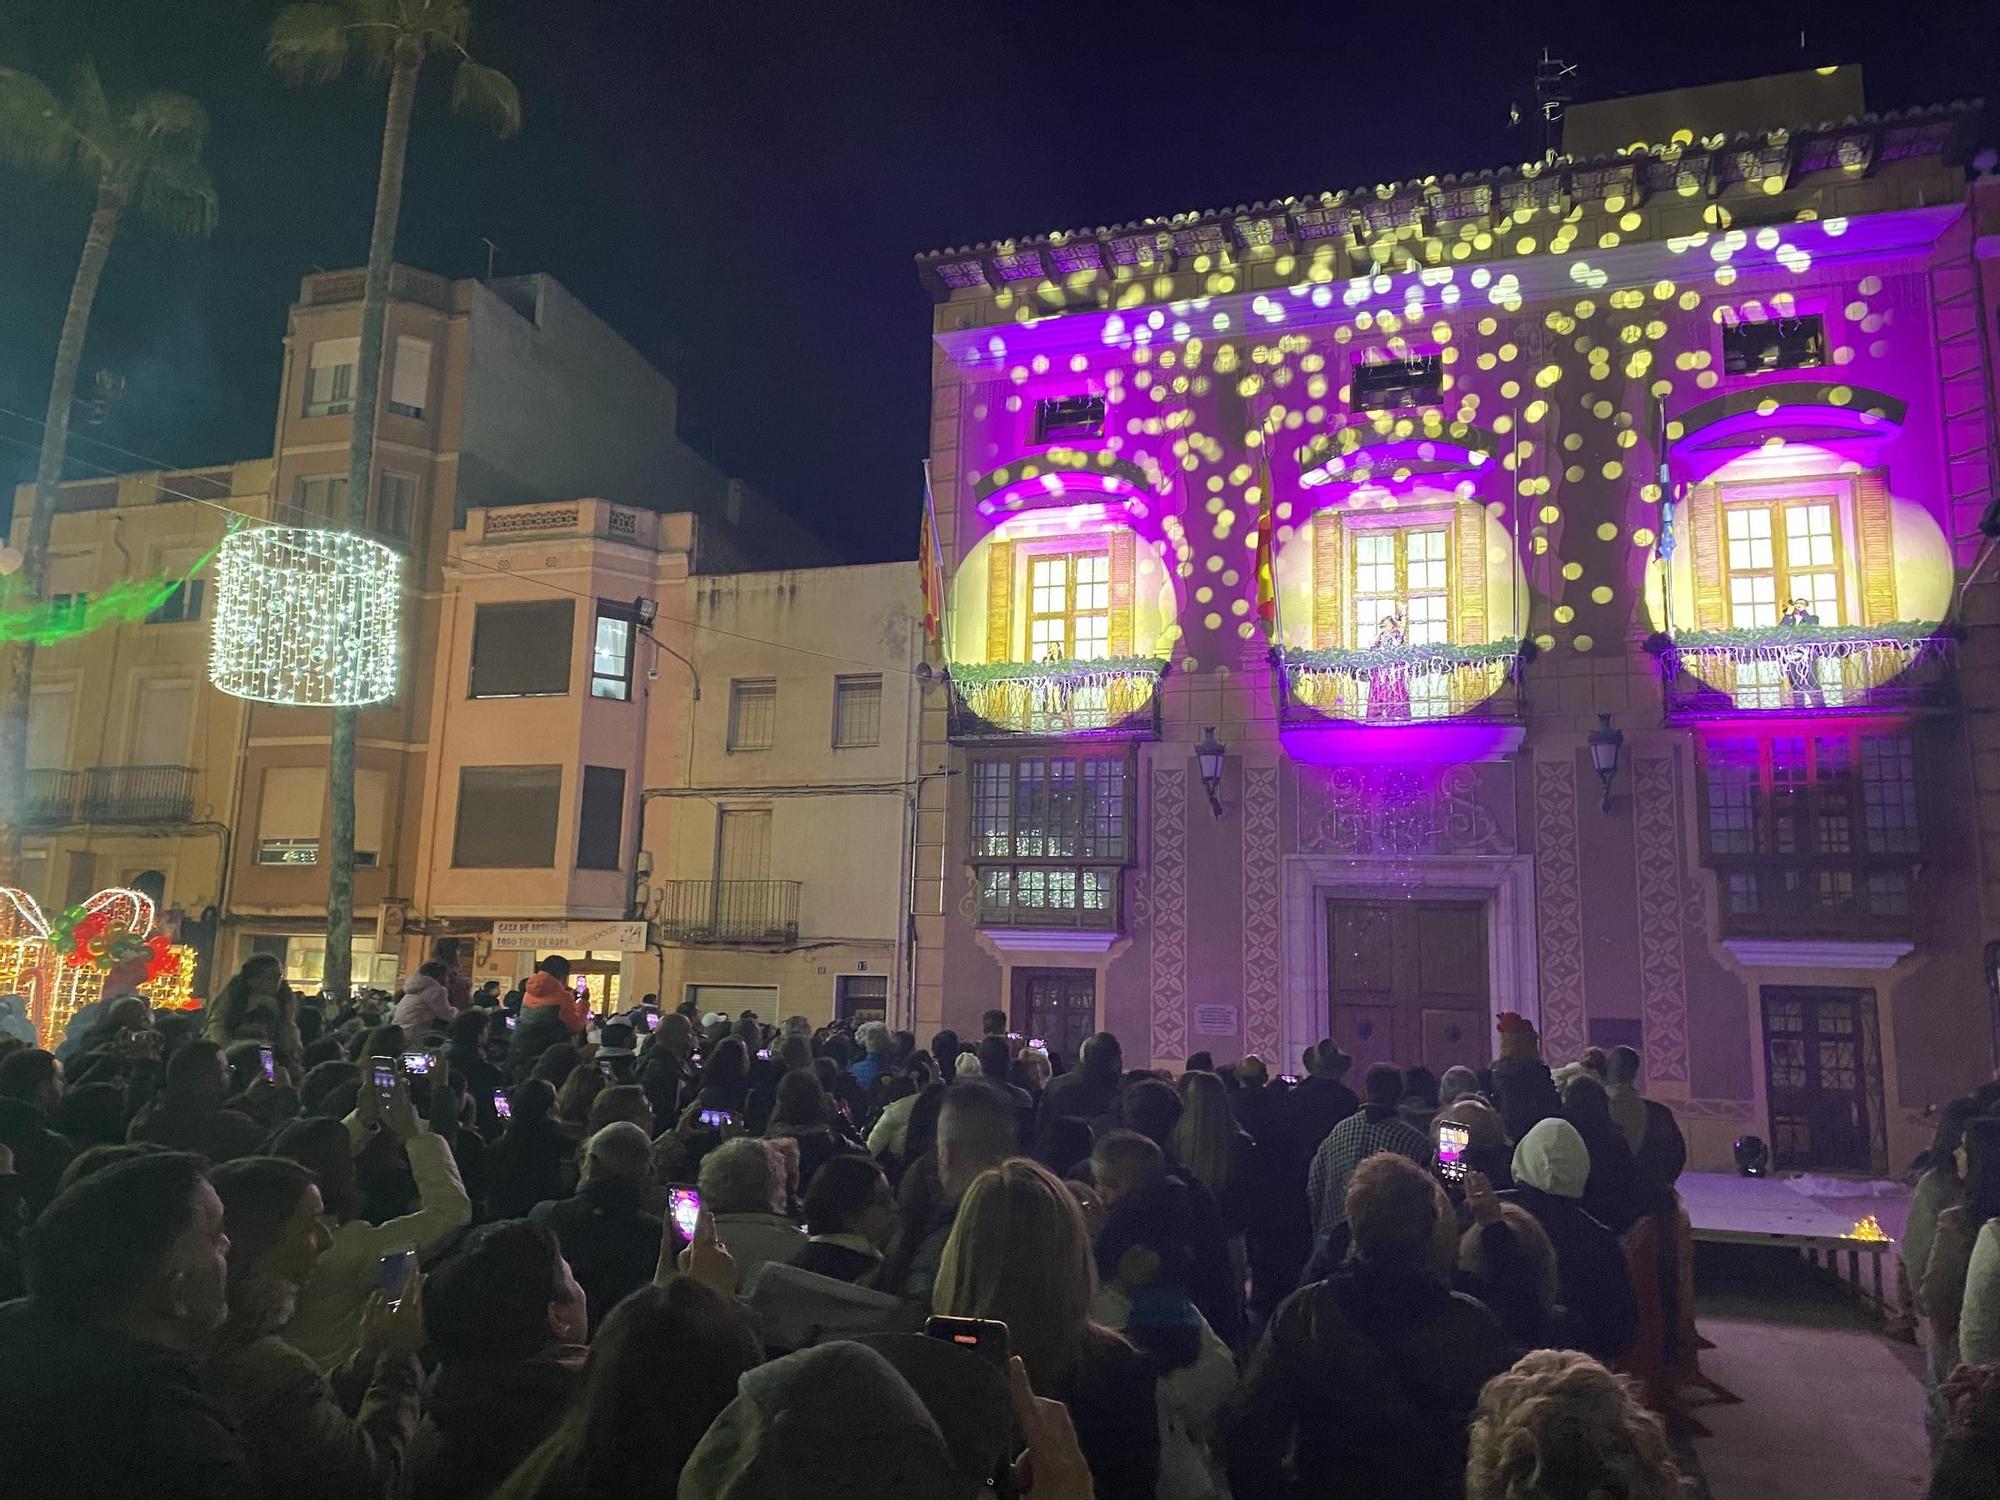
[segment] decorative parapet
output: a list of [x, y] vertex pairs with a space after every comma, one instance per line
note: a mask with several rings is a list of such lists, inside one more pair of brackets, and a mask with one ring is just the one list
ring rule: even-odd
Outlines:
[[1294, 725], [1322, 720], [1384, 725], [1454, 719], [1516, 721], [1523, 711], [1519, 691], [1522, 668], [1537, 653], [1516, 638], [1473, 645], [1442, 644], [1362, 649], [1276, 648], [1273, 653], [1283, 721]]
[[1697, 718], [1744, 712], [1803, 711], [1855, 711], [1939, 707], [1948, 702], [1956, 638], [1934, 622], [1895, 622], [1865, 627], [1780, 626], [1655, 635], [1646, 644], [1659, 660], [1666, 709], [1670, 717]]
[[947, 674], [950, 686], [949, 738], [955, 743], [1026, 737], [1087, 735], [1108, 738], [1156, 740], [1160, 732], [1160, 686], [1170, 662], [1152, 656], [1095, 659], [951, 665]]

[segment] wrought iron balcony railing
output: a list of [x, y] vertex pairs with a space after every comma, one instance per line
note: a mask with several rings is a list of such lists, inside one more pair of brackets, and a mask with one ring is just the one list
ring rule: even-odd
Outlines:
[[948, 738], [956, 745], [1021, 739], [1084, 736], [1103, 739], [1157, 740], [1161, 731], [1161, 684], [1169, 663], [1155, 658], [1115, 658], [1094, 660], [952, 666], [949, 670]]
[[1521, 690], [1523, 669], [1535, 652], [1514, 639], [1471, 646], [1441, 644], [1356, 650], [1275, 648], [1272, 655], [1281, 722], [1299, 727], [1320, 724], [1379, 726], [1441, 721], [1518, 722], [1526, 710]]
[[84, 771], [35, 770], [27, 773], [25, 821], [48, 828], [78, 823], [175, 823], [191, 821], [194, 813], [196, 772], [192, 768], [173, 766], [94, 767]]
[[669, 880], [659, 883], [657, 930], [663, 940], [687, 944], [782, 944], [798, 940], [801, 882], [768, 880]]
[[1952, 700], [1955, 641], [1934, 626], [1901, 624], [1876, 627], [1785, 627], [1656, 635], [1646, 645], [1659, 659], [1667, 715], [1680, 721], [1744, 713], [1853, 713], [1887, 709], [1904, 710], [1945, 708]]
[[93, 767], [86, 773], [79, 805], [80, 818], [86, 822], [171, 823], [191, 820], [194, 808], [195, 771], [184, 766], [137, 766]]
[[1849, 857], [1765, 855], [1755, 856], [1711, 855], [1704, 861], [1718, 872], [1723, 933], [1726, 937], [1895, 939], [1913, 935], [1911, 908], [1916, 862], [1909, 854]]

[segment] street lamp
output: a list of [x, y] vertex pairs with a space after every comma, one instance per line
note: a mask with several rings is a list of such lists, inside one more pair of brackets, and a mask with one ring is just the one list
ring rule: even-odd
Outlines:
[[1600, 728], [1589, 732], [1588, 746], [1593, 766], [1602, 783], [1603, 791], [1601, 810], [1607, 814], [1611, 808], [1612, 786], [1618, 770], [1623, 740], [1623, 733], [1612, 726], [1612, 714], [1600, 713]]
[[1203, 738], [1194, 748], [1202, 782], [1214, 816], [1219, 819], [1222, 815], [1222, 807], [1217, 794], [1223, 771], [1226, 747], [1215, 739], [1214, 726], [1206, 726]]

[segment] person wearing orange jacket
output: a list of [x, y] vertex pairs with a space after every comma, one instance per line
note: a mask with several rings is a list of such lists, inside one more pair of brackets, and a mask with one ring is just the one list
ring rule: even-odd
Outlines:
[[527, 1076], [543, 1053], [552, 1045], [579, 1040], [588, 1025], [588, 1003], [569, 986], [569, 962], [560, 955], [550, 955], [539, 961], [523, 989], [522, 1006], [510, 1053], [510, 1068], [517, 1082]]

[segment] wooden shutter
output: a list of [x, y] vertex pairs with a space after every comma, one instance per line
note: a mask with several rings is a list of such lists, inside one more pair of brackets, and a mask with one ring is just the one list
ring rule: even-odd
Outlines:
[[1725, 581], [1720, 495], [1716, 483], [1710, 482], [1691, 486], [1685, 500], [1683, 517], [1690, 554], [1694, 591], [1696, 629], [1706, 631], [1729, 627]]
[[1854, 481], [1854, 509], [1860, 591], [1858, 624], [1874, 625], [1888, 623], [1897, 618], [1897, 599], [1890, 496], [1885, 471], [1875, 470], [1859, 474]]
[[1338, 648], [1342, 643], [1342, 622], [1345, 578], [1344, 573], [1345, 529], [1333, 511], [1320, 511], [1313, 523], [1312, 585], [1312, 645], [1316, 648]]
[[1453, 524], [1456, 558], [1450, 581], [1451, 602], [1457, 618], [1453, 642], [1466, 645], [1483, 644], [1488, 638], [1488, 602], [1485, 511], [1478, 503], [1462, 503], [1456, 508]]
[[1135, 654], [1135, 623], [1134, 594], [1136, 559], [1136, 534], [1120, 527], [1109, 534], [1109, 587], [1108, 654], [1113, 657], [1128, 657]]
[[993, 542], [988, 549], [987, 642], [986, 659], [991, 662], [1005, 662], [1013, 659], [1012, 636], [1012, 607], [1014, 587], [1015, 545], [1010, 542]]

